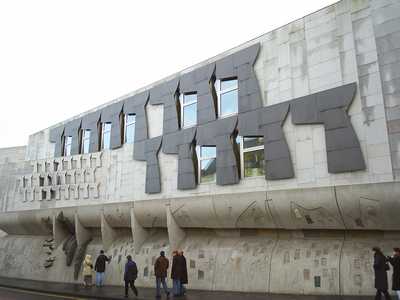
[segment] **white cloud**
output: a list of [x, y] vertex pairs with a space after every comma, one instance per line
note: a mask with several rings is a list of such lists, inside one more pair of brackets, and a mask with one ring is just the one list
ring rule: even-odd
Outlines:
[[331, 0], [318, 0], [296, 1], [291, 0], [269, 1], [240, 1], [224, 0], [180, 1], [176, 0], [162, 1], [103, 1], [97, 0], [73, 1], [33, 0], [0, 1], [0, 124], [1, 132], [0, 147], [22, 145], [27, 143], [28, 135], [130, 92], [233, 47], [335, 2]]

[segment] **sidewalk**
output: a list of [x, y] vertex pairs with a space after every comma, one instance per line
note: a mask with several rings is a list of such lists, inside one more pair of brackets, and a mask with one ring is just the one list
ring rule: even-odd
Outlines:
[[[2, 277], [0, 277], [0, 286], [5, 287], [40, 292], [45, 292], [67, 296], [95, 299], [124, 299], [124, 286], [108, 286], [100, 288], [93, 287], [89, 289], [85, 289], [82, 285], [76, 284], [48, 282]], [[371, 300], [375, 297], [337, 296], [313, 296], [285, 295], [254, 293], [226, 292], [205, 291], [195, 290], [188, 290], [187, 295], [177, 299], [196, 300], [270, 300]], [[131, 290], [129, 299], [155, 299], [155, 289], [145, 288], [138, 288], [139, 296], [135, 298]], [[166, 298], [163, 293], [162, 299]], [[174, 299], [171, 295], [170, 299]]]

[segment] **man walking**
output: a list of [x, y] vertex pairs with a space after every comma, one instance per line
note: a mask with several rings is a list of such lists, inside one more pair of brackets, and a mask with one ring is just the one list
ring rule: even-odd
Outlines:
[[374, 262], [373, 266], [375, 275], [375, 287], [377, 291], [376, 292], [375, 300], [380, 300], [382, 295], [383, 294], [386, 300], [390, 300], [391, 298], [388, 292], [388, 286], [387, 271], [389, 270], [389, 266], [387, 263], [387, 259], [383, 254], [380, 248], [376, 247], [375, 246], [372, 250], [374, 251]]
[[174, 250], [172, 254], [173, 254], [173, 258], [171, 270], [171, 277], [173, 281], [173, 295], [176, 296], [180, 296], [181, 292], [181, 280], [180, 282], [181, 276], [181, 266], [182, 266], [179, 260], [179, 258], [178, 251]]
[[138, 271], [136, 263], [133, 261], [131, 255], [127, 255], [127, 262], [125, 266], [124, 278], [125, 284], [125, 298], [129, 297], [128, 296], [128, 292], [130, 286], [135, 296], [138, 296], [138, 292], [134, 284], [137, 277]]
[[161, 283], [165, 292], [167, 297], [168, 297], [170, 293], [169, 293], [166, 281], [168, 266], [169, 268], [169, 261], [165, 256], [165, 252], [161, 251], [159, 256], [155, 262], [154, 267], [154, 271], [156, 279], [156, 297], [159, 298], [161, 297], [160, 289]]
[[109, 257], [108, 257], [105, 255], [103, 250], [101, 250], [99, 255], [96, 260], [95, 266], [96, 276], [96, 286], [98, 287], [102, 287], [104, 284], [104, 278], [105, 274], [106, 262], [108, 262], [111, 260], [111, 256]]
[[181, 266], [181, 274], [180, 283], [181, 289], [180, 293], [182, 296], [186, 293], [186, 289], [185, 284], [188, 284], [188, 279], [187, 264], [186, 259], [182, 250], [178, 252], [179, 254], [179, 262]]
[[396, 293], [399, 300], [400, 300], [400, 248], [393, 248], [394, 252], [392, 257], [387, 258], [393, 268], [392, 281], [392, 288]]

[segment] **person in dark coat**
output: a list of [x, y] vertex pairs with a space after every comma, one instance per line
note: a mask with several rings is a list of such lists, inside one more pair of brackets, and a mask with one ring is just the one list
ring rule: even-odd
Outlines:
[[389, 261], [393, 268], [392, 281], [392, 290], [394, 290], [395, 291], [397, 295], [399, 300], [400, 300], [400, 248], [393, 248], [394, 252], [392, 257], [387, 257], [388, 261]]
[[176, 296], [180, 296], [181, 292], [181, 284], [182, 270], [181, 265], [179, 260], [179, 256], [177, 251], [173, 251], [173, 257], [171, 271], [171, 277], [173, 281], [173, 295]]
[[96, 260], [95, 266], [96, 276], [96, 286], [98, 287], [102, 287], [104, 284], [104, 279], [106, 266], [106, 262], [110, 262], [112, 256], [108, 257], [105, 255], [103, 250], [101, 250], [99, 255]]
[[179, 263], [181, 264], [182, 272], [180, 280], [181, 285], [181, 289], [180, 294], [183, 295], [186, 293], [185, 283], [186, 284], [188, 284], [188, 279], [187, 264], [186, 259], [184, 255], [183, 251], [179, 251]]
[[389, 265], [387, 264], [387, 260], [380, 249], [381, 248], [375, 247], [372, 249], [374, 252], [374, 262], [373, 266], [375, 275], [375, 287], [377, 291], [376, 294], [375, 298], [376, 300], [380, 300], [382, 294], [384, 295], [386, 300], [391, 299], [391, 298], [388, 292], [388, 287], [387, 272], [389, 269]]
[[160, 255], [155, 262], [154, 267], [154, 272], [156, 279], [156, 297], [159, 298], [161, 297], [160, 290], [161, 283], [162, 285], [167, 297], [168, 297], [170, 293], [167, 286], [166, 280], [168, 267], [169, 267], [169, 261], [165, 256], [165, 252], [161, 250]]
[[133, 291], [136, 296], [138, 296], [138, 292], [134, 284], [137, 277], [138, 271], [136, 263], [133, 261], [131, 255], [127, 255], [127, 262], [125, 266], [124, 278], [125, 284], [125, 295], [126, 299], [128, 296], [129, 284]]

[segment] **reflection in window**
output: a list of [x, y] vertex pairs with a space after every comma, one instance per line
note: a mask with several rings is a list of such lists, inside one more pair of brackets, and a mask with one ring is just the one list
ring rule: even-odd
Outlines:
[[218, 99], [218, 113], [220, 117], [232, 115], [238, 113], [238, 83], [237, 79], [225, 79], [221, 80], [217, 80], [215, 84], [215, 88], [217, 93]]
[[193, 93], [189, 94], [181, 94], [180, 96], [181, 118], [181, 126], [182, 128], [186, 128], [197, 124], [197, 95], [196, 93]]
[[102, 124], [102, 149], [110, 149], [111, 143], [111, 127], [112, 123], [111, 122], [107, 122]]
[[244, 177], [263, 176], [265, 174], [264, 163], [265, 165], [264, 158], [264, 137], [242, 137], [242, 141], [241, 145], [242, 151], [242, 161]]
[[89, 130], [82, 130], [81, 135], [81, 154], [85, 154], [89, 153], [90, 141], [90, 137], [91, 131]]
[[72, 136], [64, 136], [64, 143], [63, 152], [63, 156], [67, 156], [71, 155], [72, 140]]
[[125, 117], [125, 143], [132, 144], [134, 143], [135, 133], [136, 115], [134, 114], [126, 114]]
[[200, 147], [199, 148], [199, 152], [200, 176], [200, 181], [201, 183], [208, 182], [214, 182], [216, 179], [216, 147], [214, 146], [202, 146]]

